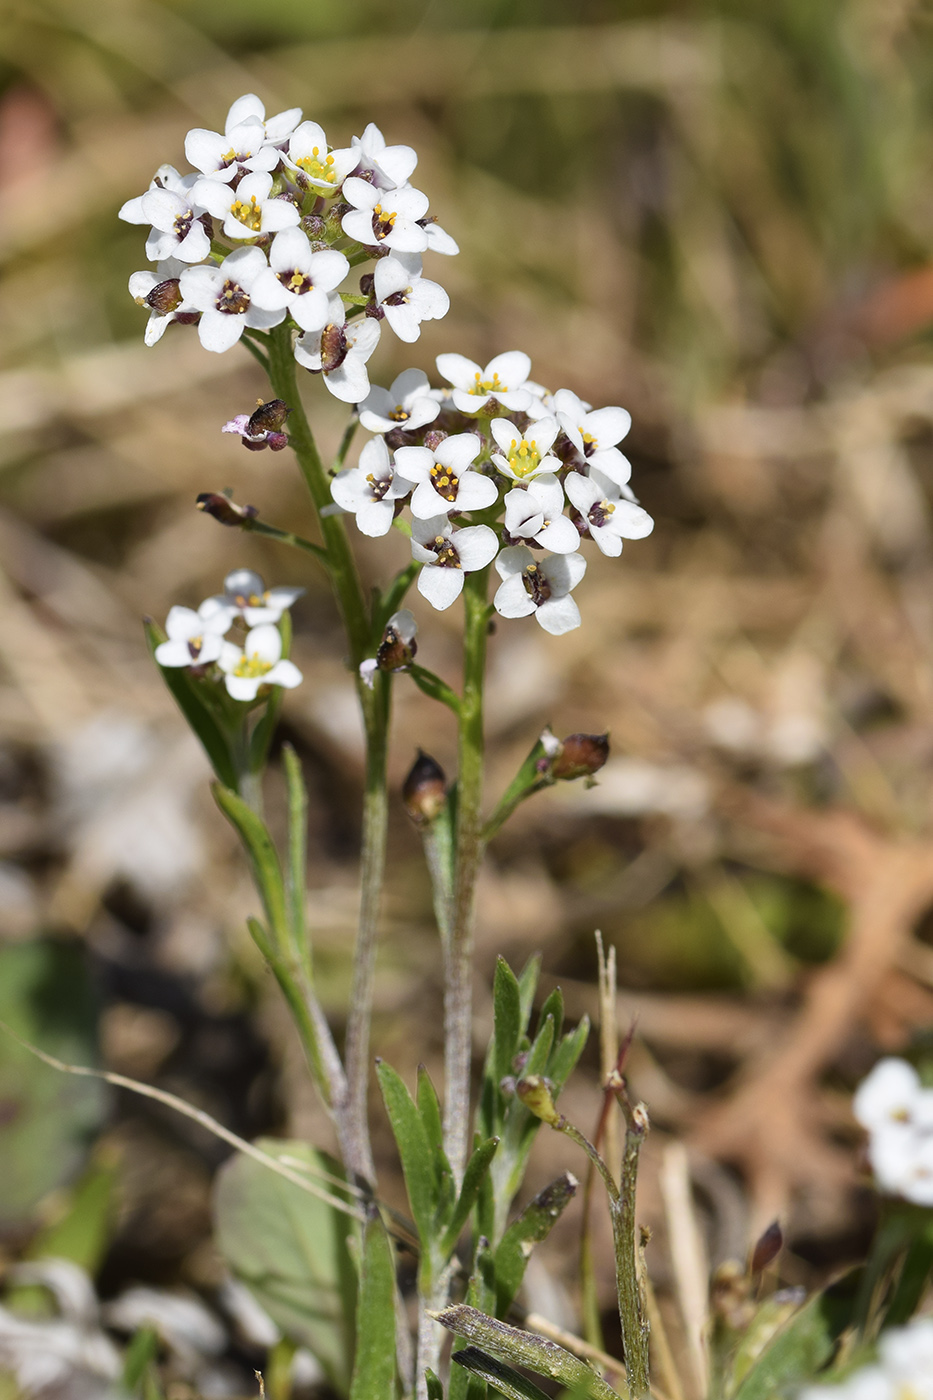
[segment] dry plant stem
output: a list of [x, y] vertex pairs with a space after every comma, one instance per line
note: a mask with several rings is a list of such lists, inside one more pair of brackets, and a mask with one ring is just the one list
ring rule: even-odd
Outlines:
[[464, 677], [459, 722], [459, 757], [454, 884], [451, 905], [449, 937], [445, 946], [445, 1076], [444, 1135], [445, 1149], [457, 1184], [462, 1180], [470, 1138], [470, 1083], [472, 1028], [472, 958], [475, 887], [483, 849], [481, 812], [484, 754], [483, 701], [487, 636], [490, 610], [487, 600], [488, 568], [467, 575], [464, 585], [465, 622], [464, 637]]
[[374, 1175], [366, 1109], [369, 1068], [369, 1042], [379, 902], [384, 870], [387, 826], [386, 751], [390, 692], [386, 678], [380, 676], [371, 691], [358, 678], [358, 667], [368, 652], [371, 638], [368, 610], [342, 517], [320, 514], [331, 502], [330, 483], [299, 395], [291, 332], [284, 324], [268, 334], [269, 375], [274, 394], [290, 405], [289, 440], [317, 512], [326, 550], [327, 567], [347, 634], [350, 664], [355, 674], [365, 730], [367, 755], [361, 866], [361, 901], [353, 986], [348, 1016], [346, 1094], [332, 1105], [347, 1169], [372, 1183]]

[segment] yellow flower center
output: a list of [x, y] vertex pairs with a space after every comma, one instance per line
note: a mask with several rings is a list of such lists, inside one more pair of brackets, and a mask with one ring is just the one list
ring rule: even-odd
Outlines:
[[431, 481], [435, 489], [442, 498], [451, 503], [456, 502], [459, 483], [459, 478], [448, 468], [438, 464], [431, 468], [430, 475]]
[[253, 679], [258, 678], [266, 674], [272, 669], [273, 663], [264, 660], [256, 653], [249, 655], [243, 654], [234, 669], [233, 674], [238, 677]]
[[536, 440], [527, 440], [523, 438], [520, 440], [512, 439], [508, 455], [509, 466], [516, 477], [524, 478], [533, 474], [541, 463], [542, 458], [536, 447]]
[[223, 164], [228, 165], [236, 159], [237, 154], [234, 148], [229, 148], [231, 149], [220, 157]]
[[262, 211], [255, 195], [250, 198], [249, 206], [238, 199], [233, 202], [230, 212], [237, 220], [254, 232], [260, 231], [262, 222]]
[[537, 563], [532, 562], [523, 571], [521, 576], [525, 590], [532, 599], [536, 606], [540, 605], [551, 597], [551, 589], [550, 584]]
[[598, 527], [605, 525], [608, 519], [615, 511], [615, 505], [607, 500], [603, 499], [592, 506], [588, 513], [588, 518], [591, 524]]
[[315, 179], [323, 180], [331, 184], [336, 183], [336, 172], [333, 168], [334, 164], [334, 157], [330, 154], [322, 161], [320, 157], [320, 147], [314, 146], [310, 156], [300, 157], [294, 162], [310, 176]]
[[387, 415], [392, 421], [400, 423], [406, 422], [410, 417], [410, 413], [400, 405]]
[[582, 437], [584, 448], [584, 455], [587, 457], [591, 456], [597, 449], [598, 445], [595, 437], [589, 433], [583, 432]]
[[199, 656], [203, 646], [203, 634], [196, 637], [188, 639], [187, 645], [192, 659], [196, 660]]
[[476, 371], [474, 378], [474, 386], [467, 392], [479, 396], [486, 396], [497, 391], [508, 392], [508, 386], [501, 382], [497, 373], [494, 374], [491, 380], [481, 380], [480, 372]]
[[374, 207], [372, 220], [374, 233], [378, 238], [385, 238], [393, 229], [397, 216], [396, 212], [384, 212], [381, 204], [377, 203]]
[[461, 568], [458, 553], [451, 543], [442, 535], [437, 535], [434, 541], [433, 547], [436, 554], [436, 564], [441, 566]]

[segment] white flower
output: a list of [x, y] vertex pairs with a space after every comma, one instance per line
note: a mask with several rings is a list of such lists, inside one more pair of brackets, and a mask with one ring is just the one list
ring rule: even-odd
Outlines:
[[414, 446], [397, 448], [395, 456], [396, 468], [409, 480], [417, 484], [411, 503], [412, 514], [416, 519], [425, 520], [455, 511], [459, 512], [481, 510], [495, 503], [499, 491], [492, 479], [468, 468], [481, 451], [482, 443], [476, 434], [469, 432], [447, 437], [433, 452], [427, 448]]
[[553, 407], [562, 430], [591, 467], [595, 467], [621, 487], [625, 487], [631, 476], [631, 465], [616, 445], [627, 435], [631, 426], [631, 416], [625, 409], [615, 406], [590, 411], [590, 406], [568, 390], [562, 389], [553, 395]]
[[379, 386], [373, 386], [364, 402], [360, 406], [360, 423], [368, 431], [374, 433], [386, 433], [396, 429], [412, 431], [434, 421], [440, 410], [440, 405], [431, 395], [429, 381], [423, 371], [412, 368], [401, 373], [387, 390]]
[[352, 137], [352, 147], [358, 151], [358, 166], [373, 173], [380, 187], [390, 189], [405, 185], [416, 167], [418, 159], [416, 152], [410, 147], [402, 145], [388, 146], [382, 133], [376, 125], [370, 122], [364, 130], [362, 137]]
[[564, 503], [563, 487], [556, 476], [548, 473], [536, 477], [528, 487], [511, 489], [505, 496], [505, 530], [513, 539], [532, 539], [538, 544], [559, 554], [567, 554], [578, 550], [581, 542], [579, 533], [572, 521], [562, 514]]
[[933, 1400], [933, 1321], [928, 1317], [915, 1318], [905, 1327], [892, 1329], [882, 1334], [878, 1344], [879, 1358], [877, 1363], [863, 1367], [848, 1376], [841, 1385], [807, 1387], [799, 1393], [798, 1400]]
[[146, 269], [134, 273], [129, 277], [128, 288], [136, 303], [150, 307], [150, 315], [145, 332], [145, 344], [150, 347], [160, 340], [170, 322], [180, 313], [194, 312], [195, 308], [185, 303], [181, 296], [179, 279], [186, 266], [175, 258], [158, 262], [155, 272]]
[[143, 210], [143, 201], [148, 193], [160, 190], [167, 190], [182, 194], [187, 193], [199, 177], [195, 174], [182, 176], [173, 165], [166, 163], [160, 166], [152, 178], [146, 192], [125, 202], [118, 211], [118, 217], [122, 220], [139, 226], [151, 222]]
[[142, 196], [142, 209], [152, 228], [146, 243], [146, 255], [153, 261], [173, 256], [186, 263], [197, 263], [210, 253], [210, 238], [200, 216], [205, 209], [194, 194], [194, 189], [184, 193], [166, 189], [154, 189]]
[[593, 467], [588, 477], [574, 471], [567, 475], [564, 486], [568, 498], [580, 514], [589, 533], [603, 554], [616, 557], [622, 552], [622, 539], [641, 539], [650, 534], [654, 524], [652, 517], [639, 506], [624, 498], [618, 485]]
[[453, 256], [459, 254], [459, 246], [456, 242], [432, 217], [424, 221], [423, 225], [428, 241], [428, 251], [448, 256]]
[[271, 311], [252, 304], [251, 292], [254, 284], [268, 266], [264, 254], [258, 247], [238, 248], [226, 257], [220, 265], [203, 264], [187, 269], [181, 274], [180, 289], [185, 301], [202, 313], [198, 328], [201, 344], [210, 351], [224, 352], [236, 344], [246, 327], [265, 330], [280, 323], [286, 314], [282, 309]]
[[436, 362], [439, 373], [454, 386], [451, 396], [456, 407], [460, 412], [469, 414], [478, 412], [493, 398], [510, 412], [526, 411], [533, 397], [525, 388], [531, 365], [529, 357], [521, 351], [511, 351], [495, 356], [484, 369], [460, 354], [448, 353], [437, 356]]
[[245, 121], [256, 121], [263, 125], [265, 141], [271, 145], [277, 145], [285, 141], [300, 122], [302, 113], [300, 108], [292, 108], [266, 119], [265, 114], [265, 107], [260, 98], [254, 94], [246, 94], [235, 101], [229, 109], [225, 124], [225, 132], [230, 133]]
[[279, 152], [272, 146], [266, 145], [265, 124], [255, 117], [249, 117], [231, 126], [224, 134], [200, 128], [189, 130], [185, 143], [185, 153], [190, 164], [216, 182], [228, 184], [244, 171], [272, 171], [279, 162]]
[[374, 291], [377, 304], [381, 307], [391, 328], [401, 340], [411, 343], [420, 338], [420, 322], [442, 318], [449, 310], [449, 297], [440, 285], [421, 276], [421, 259], [419, 254], [397, 254], [382, 259], [377, 263], [374, 274]]
[[281, 660], [282, 638], [278, 628], [270, 623], [254, 627], [248, 632], [242, 649], [231, 643], [224, 643], [218, 665], [225, 674], [226, 689], [232, 698], [241, 701], [253, 701], [262, 685], [276, 685], [292, 688], [300, 684], [303, 678], [301, 673], [291, 660]]
[[579, 553], [549, 556], [538, 562], [526, 546], [513, 546], [503, 550], [496, 561], [496, 568], [503, 581], [494, 597], [494, 606], [501, 615], [510, 618], [524, 617], [534, 613], [537, 621], [547, 632], [557, 636], [580, 626], [579, 609], [569, 594], [586, 572], [586, 562]]
[[327, 194], [336, 194], [345, 179], [359, 164], [359, 149], [355, 147], [329, 151], [323, 127], [312, 121], [304, 121], [292, 134], [284, 160], [287, 167], [303, 176], [307, 183]]
[[286, 308], [294, 321], [305, 331], [321, 331], [329, 318], [330, 295], [345, 278], [350, 264], [343, 252], [327, 249], [312, 253], [310, 242], [300, 228], [286, 228], [275, 236], [269, 251], [269, 265], [257, 279], [252, 292], [254, 302], [268, 310]]
[[206, 665], [219, 659], [222, 648], [222, 639], [230, 628], [237, 611], [226, 605], [222, 599], [211, 597], [201, 604], [197, 611], [186, 607], [172, 606], [165, 623], [168, 640], [155, 647], [154, 657], [160, 666], [171, 668]]
[[255, 571], [243, 568], [232, 571], [224, 579], [224, 593], [217, 599], [237, 615], [242, 616], [249, 627], [278, 622], [285, 611], [306, 591], [303, 587], [280, 586], [266, 591], [262, 577]]
[[545, 417], [531, 423], [523, 436], [510, 419], [494, 418], [489, 426], [500, 451], [492, 454], [492, 460], [503, 474], [517, 482], [527, 482], [545, 473], [556, 473], [562, 465], [558, 458], [549, 453], [558, 433], [558, 426], [555, 418]]
[[914, 1067], [903, 1059], [888, 1057], [878, 1062], [864, 1081], [859, 1086], [853, 1098], [853, 1113], [860, 1124], [871, 1132], [881, 1131], [893, 1123], [903, 1124], [911, 1122], [921, 1086], [919, 1075]]
[[416, 637], [418, 624], [409, 609], [402, 609], [393, 614], [388, 620], [375, 657], [365, 660], [359, 665], [360, 679], [372, 690], [376, 670], [392, 671], [409, 668], [417, 651]]
[[365, 246], [387, 247], [399, 252], [420, 253], [428, 247], [428, 237], [418, 221], [427, 213], [429, 200], [423, 193], [411, 187], [381, 190], [360, 178], [351, 175], [343, 184], [343, 198], [354, 207], [343, 217], [341, 227], [347, 235]]
[[334, 479], [331, 486], [332, 496], [342, 509], [355, 515], [358, 529], [367, 536], [376, 537], [385, 535], [391, 527], [395, 513], [395, 502], [405, 497], [412, 489], [412, 483], [398, 474], [392, 465], [384, 439], [379, 436], [366, 443], [361, 452], [358, 466], [341, 472]]
[[446, 516], [440, 515], [428, 520], [414, 520], [412, 524], [412, 554], [414, 559], [424, 564], [418, 578], [418, 591], [439, 611], [450, 606], [462, 592], [464, 574], [482, 569], [492, 561], [498, 549], [498, 540], [494, 530], [484, 525], [455, 528]]
[[379, 323], [372, 318], [359, 318], [347, 326], [344, 304], [336, 294], [329, 299], [327, 324], [319, 331], [305, 333], [297, 340], [294, 351], [296, 360], [312, 372], [323, 373], [326, 387], [340, 401], [358, 404], [367, 398], [370, 388], [366, 364], [375, 349], [380, 337]]
[[234, 190], [229, 185], [210, 179], [200, 179], [193, 188], [193, 196], [211, 215], [223, 220], [223, 232], [227, 238], [234, 240], [252, 239], [297, 225], [301, 219], [298, 208], [288, 200], [271, 197], [273, 178], [268, 172], [260, 171], [242, 177]]

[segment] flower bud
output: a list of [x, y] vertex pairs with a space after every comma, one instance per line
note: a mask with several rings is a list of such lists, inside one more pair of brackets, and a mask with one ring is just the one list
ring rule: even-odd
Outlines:
[[370, 273], [366, 273], [361, 276], [359, 284], [361, 294], [367, 296], [372, 296], [374, 289], [374, 274]]
[[324, 233], [325, 229], [325, 220], [320, 214], [312, 213], [303, 217], [300, 222], [299, 226], [308, 236], [312, 240], [320, 239]]
[[555, 779], [571, 781], [577, 778], [591, 776], [605, 764], [609, 755], [609, 739], [608, 733], [600, 735], [572, 734], [562, 741], [559, 752], [553, 757], [551, 764], [551, 774]]
[[200, 493], [196, 499], [196, 507], [217, 520], [222, 524], [231, 527], [242, 527], [258, 515], [258, 508], [252, 505], [239, 506], [223, 493]]
[[256, 408], [250, 416], [247, 423], [247, 433], [251, 436], [258, 436], [264, 433], [278, 433], [284, 426], [287, 418], [291, 411], [288, 405], [281, 399], [274, 399], [267, 402], [259, 402]]
[[348, 344], [344, 327], [331, 322], [321, 331], [320, 352], [323, 372], [328, 373], [335, 371], [343, 364], [348, 352]]
[[439, 764], [431, 757], [419, 749], [417, 757], [403, 785], [402, 793], [407, 812], [413, 821], [420, 826], [428, 825], [435, 820], [442, 810], [447, 800], [445, 775]]
[[395, 613], [389, 620], [384, 631], [382, 640], [376, 654], [376, 662], [379, 669], [389, 671], [400, 669], [410, 665], [417, 651], [417, 644], [415, 640], [417, 625], [413, 614], [406, 608]]
[[560, 1117], [554, 1104], [551, 1087], [546, 1079], [539, 1075], [533, 1075], [518, 1081], [516, 1088], [516, 1093], [523, 1104], [538, 1118], [552, 1127], [557, 1127], [560, 1122]]
[[159, 283], [150, 290], [143, 300], [153, 310], [162, 315], [166, 315], [175, 311], [182, 301], [180, 290], [180, 282], [178, 278], [170, 278]]
[[777, 1257], [783, 1246], [783, 1233], [779, 1223], [776, 1219], [763, 1233], [758, 1240], [752, 1253], [749, 1270], [752, 1275], [760, 1273]]
[[424, 438], [424, 446], [433, 452], [448, 437], [448, 433], [441, 429], [432, 428], [427, 431]]

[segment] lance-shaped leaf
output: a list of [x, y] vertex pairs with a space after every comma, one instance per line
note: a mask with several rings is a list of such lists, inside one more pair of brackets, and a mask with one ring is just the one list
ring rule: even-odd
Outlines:
[[418, 1072], [417, 1104], [429, 1145], [435, 1178], [436, 1222], [442, 1226], [453, 1208], [456, 1191], [452, 1171], [443, 1144], [443, 1130], [440, 1106], [433, 1084], [424, 1066], [420, 1066]]
[[255, 881], [261, 897], [272, 937], [279, 945], [287, 934], [288, 916], [283, 875], [278, 855], [270, 833], [262, 820], [236, 792], [219, 784], [213, 784], [213, 794], [218, 806], [239, 834], [250, 858]]
[[773, 1396], [788, 1394], [819, 1371], [832, 1357], [842, 1333], [853, 1321], [860, 1270], [854, 1270], [808, 1301], [777, 1334], [736, 1390], [734, 1400], [773, 1400]]
[[577, 1190], [578, 1182], [572, 1174], [565, 1172], [536, 1196], [525, 1208], [520, 1216], [506, 1231], [495, 1253], [496, 1301], [497, 1316], [505, 1316], [519, 1289], [534, 1245], [544, 1240]]
[[395, 1393], [396, 1359], [395, 1325], [395, 1271], [391, 1245], [381, 1220], [376, 1213], [365, 1228], [357, 1314], [358, 1323], [356, 1348], [349, 1400], [389, 1400]]
[[513, 1062], [518, 1050], [524, 1024], [522, 1016], [521, 995], [518, 980], [502, 956], [497, 959], [493, 988], [494, 1034], [491, 1049], [491, 1069], [496, 1089], [502, 1079], [513, 1073]]
[[[200, 742], [218, 778], [227, 788], [237, 790], [239, 778], [228, 735], [222, 722], [223, 697], [218, 693], [215, 704], [211, 704], [213, 682], [192, 678], [188, 667], [159, 667], [162, 677], [190, 727]], [[152, 654], [160, 643], [165, 640], [165, 634], [150, 620], [144, 624], [147, 643]]]
[[433, 1315], [443, 1326], [498, 1359], [512, 1365], [518, 1365], [557, 1382], [567, 1389], [590, 1400], [619, 1400], [617, 1393], [593, 1370], [583, 1361], [556, 1343], [492, 1318], [465, 1304], [459, 1304]]
[[396, 1072], [382, 1061], [377, 1061], [377, 1076], [399, 1153], [413, 1218], [417, 1227], [423, 1248], [427, 1249], [432, 1241], [437, 1201], [437, 1190], [434, 1169], [434, 1158], [422, 1118], [404, 1083]]
[[477, 1145], [467, 1164], [460, 1193], [451, 1219], [440, 1245], [441, 1256], [446, 1259], [452, 1255], [462, 1230], [472, 1209], [499, 1144], [499, 1138], [493, 1137]]
[[468, 1346], [453, 1355], [452, 1359], [471, 1373], [480, 1377], [492, 1388], [508, 1400], [548, 1400], [546, 1394], [532, 1381], [511, 1367], [473, 1346]]
[[459, 698], [449, 685], [434, 673], [415, 663], [411, 663], [406, 669], [420, 690], [431, 698], [441, 702], [459, 716], [461, 706]]

